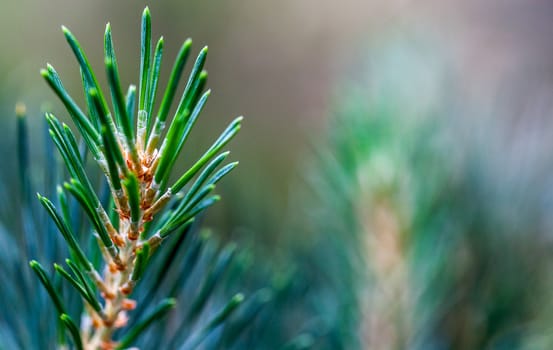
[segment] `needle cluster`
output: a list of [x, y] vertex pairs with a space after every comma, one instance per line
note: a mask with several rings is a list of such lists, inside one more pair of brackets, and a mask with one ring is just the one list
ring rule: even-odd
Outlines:
[[[210, 94], [209, 90], [205, 91], [207, 73], [204, 68], [208, 47], [201, 50], [194, 64], [174, 115], [169, 123], [168, 118], [187, 59], [190, 55], [192, 40], [186, 40], [180, 48], [159, 107], [155, 109], [164, 42], [160, 37], [152, 53], [150, 11], [146, 8], [142, 16], [140, 73], [138, 87], [130, 85], [125, 95], [122, 89], [110, 24], [106, 26], [104, 41], [104, 60], [111, 101], [111, 107], [104, 94], [81, 46], [69, 29], [62, 27], [65, 36], [79, 64], [86, 101], [86, 107], [82, 110], [64, 87], [56, 70], [50, 64], [40, 72], [66, 108], [88, 150], [104, 175], [110, 190], [109, 205], [103, 205], [90, 180], [79, 147], [79, 141], [69, 126], [61, 122], [51, 113], [46, 114], [50, 135], [64, 162], [70, 179], [57, 189], [57, 207], [46, 197], [38, 194], [38, 199], [51, 217], [67, 244], [70, 254], [65, 266], [54, 264], [55, 271], [79, 292], [84, 302], [86, 313], [78, 326], [67, 312], [62, 299], [41, 264], [34, 260], [30, 264], [51, 297], [60, 316], [60, 320], [72, 336], [75, 347], [87, 349], [104, 349], [123, 348], [131, 344], [137, 332], [131, 330], [120, 342], [113, 339], [115, 331], [128, 325], [128, 312], [137, 306], [131, 295], [148, 265], [150, 258], [168, 236], [191, 225], [197, 215], [219, 200], [219, 196], [212, 194], [217, 182], [237, 166], [237, 162], [223, 164], [229, 153], [222, 150], [240, 129], [242, 117], [234, 119], [217, 139], [192, 166], [173, 183], [169, 182], [170, 173]], [[71, 213], [68, 204], [68, 194], [76, 199], [89, 220], [102, 259], [101, 263], [93, 262], [89, 253], [81, 246], [72, 226]], [[170, 310], [175, 304], [175, 300], [167, 299], [138, 327], [142, 327]], [[239, 296], [227, 306], [232, 310], [242, 301]]]

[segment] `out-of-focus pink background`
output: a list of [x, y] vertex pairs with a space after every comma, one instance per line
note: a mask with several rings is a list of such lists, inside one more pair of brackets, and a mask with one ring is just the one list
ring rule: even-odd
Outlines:
[[[62, 119], [65, 115], [57, 101], [37, 72], [49, 61], [59, 71], [65, 85], [80, 99], [78, 68], [60, 31], [60, 24], [64, 24], [72, 30], [84, 47], [101, 80], [105, 82], [102, 64], [102, 38], [105, 22], [111, 22], [124, 83], [137, 83], [140, 15], [144, 6], [149, 5], [152, 13], [154, 38], [164, 34], [166, 45], [165, 58], [162, 66], [163, 84], [179, 46], [188, 36], [194, 39], [195, 53], [206, 43], [210, 48], [207, 68], [210, 74], [209, 85], [214, 92], [191, 143], [193, 151], [184, 151], [183, 162], [202, 150], [231, 117], [242, 114], [246, 116], [243, 131], [233, 144], [234, 157], [241, 160], [240, 175], [233, 176], [235, 195], [252, 204], [268, 198], [271, 202], [271, 215], [277, 218], [286, 214], [290, 183], [304, 164], [304, 156], [325, 127], [325, 122], [351, 82], [366, 79], [367, 62], [376, 57], [383, 46], [395, 42], [417, 48], [428, 59], [444, 64], [454, 90], [476, 103], [490, 106], [504, 94], [525, 100], [529, 96], [543, 94], [553, 81], [552, 3], [544, 0], [514, 1], [473, 1], [345, 0], [339, 1], [293, 0], [271, 1], [242, 0], [220, 1], [113, 1], [24, 0], [3, 2], [0, 14], [0, 96], [3, 111], [2, 124], [10, 128], [11, 108], [17, 101], [27, 101], [34, 118], [38, 118], [39, 103], [50, 103]], [[379, 74], [378, 67], [369, 73], [368, 79]], [[2, 147], [2, 156], [8, 156], [8, 147]], [[424, 85], [419, 92], [424, 95]]]

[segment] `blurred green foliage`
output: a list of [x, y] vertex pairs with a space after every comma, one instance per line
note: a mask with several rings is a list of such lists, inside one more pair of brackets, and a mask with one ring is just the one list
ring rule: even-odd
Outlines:
[[[486, 119], [481, 112], [462, 105], [463, 96], [454, 96], [456, 90], [447, 77], [444, 63], [433, 60], [421, 48], [391, 41], [372, 52], [366, 82], [346, 88], [328, 128], [328, 144], [321, 152], [322, 163], [310, 177], [318, 180], [311, 185], [319, 195], [306, 207], [316, 211], [312, 221], [312, 260], [319, 263], [313, 271], [325, 271], [331, 277], [325, 287], [333, 286], [336, 291], [331, 300], [341, 306], [341, 316], [350, 315], [349, 330], [357, 330], [363, 349], [489, 349], [549, 348], [533, 339], [539, 332], [532, 329], [549, 329], [549, 320], [542, 325], [544, 308], [551, 296], [551, 269], [550, 182], [545, 174], [553, 164], [551, 157], [529, 146], [537, 142], [539, 147], [549, 143], [536, 141], [528, 130], [514, 130], [509, 119]], [[476, 119], [464, 113], [480, 113]]]

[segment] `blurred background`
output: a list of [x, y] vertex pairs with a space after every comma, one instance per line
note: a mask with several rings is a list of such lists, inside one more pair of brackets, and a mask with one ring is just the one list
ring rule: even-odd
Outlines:
[[[106, 22], [112, 22], [124, 84], [137, 83], [139, 43], [139, 14], [144, 5], [150, 5], [153, 16], [153, 35], [166, 37], [166, 55], [161, 74], [166, 78], [180, 44], [188, 37], [192, 37], [197, 51], [206, 44], [210, 47], [209, 65], [210, 86], [214, 92], [194, 141], [194, 146], [201, 147], [234, 116], [244, 114], [248, 121], [241, 136], [234, 145], [236, 158], [241, 160], [241, 176], [235, 176], [235, 181], [252, 190], [236, 193], [242, 201], [269, 201], [272, 208], [265, 213], [278, 219], [285, 215], [289, 200], [290, 182], [297, 174], [309, 147], [325, 128], [330, 112], [349, 92], [347, 88], [355, 83], [370, 84], [387, 74], [396, 74], [394, 91], [415, 89], [423, 98], [456, 99], [467, 110], [477, 104], [506, 110], [493, 114], [496, 119], [522, 119], [524, 111], [527, 98], [546, 100], [547, 87], [552, 79], [549, 38], [553, 30], [548, 24], [551, 7], [547, 1], [532, 0], [523, 4], [516, 1], [446, 1], [413, 2], [409, 1], [284, 1], [265, 3], [250, 1], [219, 2], [167, 1], [153, 3], [129, 1], [98, 1], [77, 3], [62, 1], [39, 2], [29, 1], [5, 2], [2, 14], [0, 41], [3, 48], [0, 63], [3, 115], [2, 121], [9, 128], [14, 101], [25, 101], [40, 121], [38, 110], [41, 104], [48, 103], [63, 118], [63, 112], [37, 72], [48, 62], [56, 67], [68, 88], [80, 97], [80, 81], [74, 59], [60, 31], [60, 23], [68, 26], [80, 40], [102, 80], [102, 36]], [[385, 50], [390, 50], [392, 45], [399, 51], [380, 66], [370, 64]], [[407, 68], [414, 55], [428, 67]], [[252, 215], [246, 224], [266, 226]], [[472, 112], [461, 113], [463, 119], [483, 117]], [[420, 74], [423, 81], [415, 83], [409, 74]], [[8, 147], [2, 147], [2, 156], [7, 156]], [[479, 114], [491, 114], [478, 106]], [[510, 101], [508, 107], [501, 99]]]
[[[102, 83], [102, 38], [105, 22], [111, 22], [124, 85], [138, 83], [140, 14], [145, 4], [151, 8], [154, 38], [162, 34], [166, 41], [161, 83], [163, 87], [179, 46], [188, 37], [194, 38], [194, 53], [209, 44], [208, 69], [213, 94], [182, 158], [182, 170], [236, 114], [247, 117], [241, 133], [229, 148], [241, 166], [219, 189], [225, 199], [211, 210], [204, 223], [225, 239], [245, 242], [262, 261], [294, 280], [282, 305], [282, 339], [305, 335], [288, 344], [323, 349], [514, 349], [550, 349], [552, 324], [553, 190], [553, 128], [551, 114], [553, 107], [553, 2], [543, 0], [439, 1], [386, 0], [298, 1], [128, 1], [7, 0], [0, 15], [0, 128], [7, 131], [0, 140], [3, 182], [16, 181], [14, 104], [20, 100], [28, 105], [30, 127], [38, 145], [45, 132], [40, 110], [46, 106], [62, 119], [69, 120], [58, 101], [40, 77], [39, 69], [51, 62], [77, 100], [83, 102], [77, 65], [61, 33], [60, 24], [68, 26], [81, 42]], [[32, 148], [39, 162], [41, 148]]]

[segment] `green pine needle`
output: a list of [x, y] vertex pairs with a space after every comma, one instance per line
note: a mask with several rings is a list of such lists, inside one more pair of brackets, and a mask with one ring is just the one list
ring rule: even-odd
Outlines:
[[83, 347], [82, 340], [80, 335], [79, 330], [75, 323], [70, 316], [64, 313], [65, 314], [60, 315], [60, 319], [64, 325], [68, 330], [72, 337], [74, 345], [77, 350], [81, 350], [85, 349]]
[[47, 291], [53, 302], [56, 309], [60, 315], [65, 313], [65, 308], [62, 301], [62, 297], [54, 287], [51, 282], [42, 266], [36, 260], [32, 260], [29, 264], [38, 277], [41, 282]]

